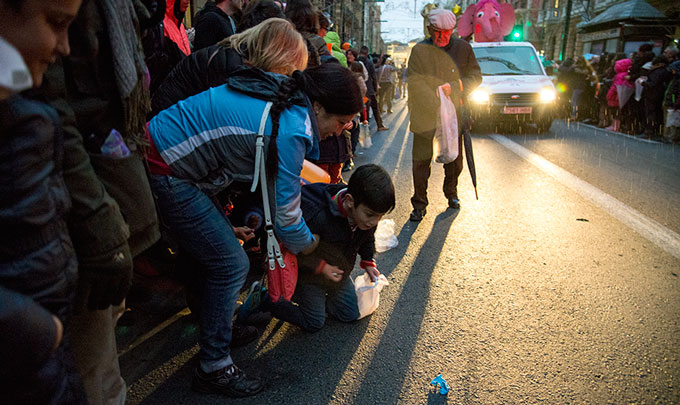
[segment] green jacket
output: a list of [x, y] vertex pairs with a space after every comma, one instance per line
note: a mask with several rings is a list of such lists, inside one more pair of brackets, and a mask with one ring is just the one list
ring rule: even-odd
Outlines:
[[328, 31], [324, 39], [328, 43], [332, 44], [332, 56], [336, 58], [340, 63], [343, 67], [348, 67], [348, 65], [345, 53], [342, 50], [339, 36], [336, 32], [332, 31]]

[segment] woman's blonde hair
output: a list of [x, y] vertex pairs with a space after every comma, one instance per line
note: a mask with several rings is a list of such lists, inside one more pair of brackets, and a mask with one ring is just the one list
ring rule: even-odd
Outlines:
[[296, 70], [303, 70], [307, 67], [308, 53], [307, 47], [302, 37], [295, 29], [294, 25], [288, 21], [280, 18], [270, 18], [257, 25], [242, 32], [231, 36], [220, 42], [220, 45], [226, 45], [234, 49], [243, 56], [247, 64], [266, 71], [289, 75]]

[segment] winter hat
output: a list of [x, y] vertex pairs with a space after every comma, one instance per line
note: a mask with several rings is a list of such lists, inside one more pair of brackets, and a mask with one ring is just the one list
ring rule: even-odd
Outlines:
[[444, 31], [453, 30], [456, 24], [456, 18], [452, 11], [441, 9], [432, 9], [427, 16], [430, 25], [435, 29], [440, 31]]

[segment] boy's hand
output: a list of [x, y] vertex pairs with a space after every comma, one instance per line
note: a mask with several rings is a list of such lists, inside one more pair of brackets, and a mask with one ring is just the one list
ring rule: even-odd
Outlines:
[[337, 282], [341, 281], [344, 272], [341, 270], [336, 266], [326, 263], [322, 269], [321, 272], [325, 277], [332, 281]]
[[372, 282], [376, 282], [381, 273], [378, 271], [376, 267], [371, 266], [367, 266], [365, 269], [366, 273], [368, 274], [371, 279]]
[[243, 227], [234, 227], [234, 232], [237, 238], [245, 242], [246, 242], [251, 239], [255, 236], [253, 229], [250, 228], [245, 226], [241, 226]]

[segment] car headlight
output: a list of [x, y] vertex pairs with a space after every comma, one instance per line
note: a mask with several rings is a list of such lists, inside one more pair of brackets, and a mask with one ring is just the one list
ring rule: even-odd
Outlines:
[[484, 89], [476, 89], [470, 93], [469, 99], [473, 102], [479, 104], [488, 103], [490, 99], [490, 95], [488, 91]]
[[555, 90], [549, 87], [547, 87], [540, 90], [540, 101], [544, 103], [553, 102], [556, 98], [556, 94]]

